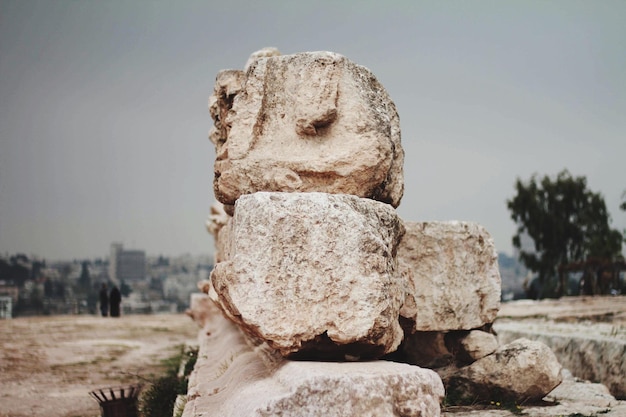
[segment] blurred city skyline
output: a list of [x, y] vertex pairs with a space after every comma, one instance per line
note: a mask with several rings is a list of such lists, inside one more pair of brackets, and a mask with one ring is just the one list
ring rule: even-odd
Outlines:
[[499, 2], [487, 1], [294, 2], [140, 1], [79, 2], [68, 0], [0, 0], [0, 254], [25, 253], [47, 259], [105, 258], [113, 241], [154, 256], [199, 255], [213, 253], [213, 242], [204, 225], [214, 199], [212, 190], [214, 149], [207, 137], [212, 122], [206, 105], [219, 69], [242, 68], [251, 52], [274, 45], [284, 54], [320, 50], [335, 51], [370, 69], [389, 92], [399, 111], [405, 157], [405, 192], [398, 213], [408, 221], [460, 220], [480, 222], [492, 235], [498, 251], [512, 253], [511, 239], [515, 231], [505, 201], [513, 196], [515, 179], [528, 180], [533, 174], [554, 176], [563, 169], [587, 178], [589, 190], [603, 194], [615, 229], [626, 230], [626, 214], [618, 208], [626, 186], [626, 53], [626, 2], [550, 1]]

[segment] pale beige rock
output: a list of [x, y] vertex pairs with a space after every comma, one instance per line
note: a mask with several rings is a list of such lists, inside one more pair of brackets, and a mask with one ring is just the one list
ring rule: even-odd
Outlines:
[[307, 52], [293, 55], [273, 56], [254, 60], [247, 71], [222, 71], [218, 75], [209, 108], [216, 125], [209, 136], [216, 146], [214, 189], [216, 198], [225, 204], [227, 213], [232, 214], [232, 206], [241, 195], [261, 191], [306, 192], [318, 191], [339, 194], [350, 194], [382, 201], [397, 207], [403, 194], [403, 166], [404, 152], [401, 145], [399, 119], [395, 106], [384, 88], [367, 68], [355, 64], [341, 55], [330, 52]]
[[514, 402], [519, 404], [528, 402], [539, 401], [555, 388], [562, 380], [561, 371], [562, 367], [552, 352], [545, 344], [522, 338], [500, 347], [492, 354], [476, 361], [470, 365], [457, 370], [451, 375], [442, 375], [448, 395], [454, 398], [466, 398], [469, 402], [484, 401]]
[[206, 229], [213, 235], [215, 247], [214, 256], [214, 263], [222, 262], [228, 258], [228, 247], [230, 228], [230, 223], [231, 217], [225, 212], [223, 204], [219, 202], [217, 202], [210, 206], [210, 215], [206, 222]]
[[216, 238], [221, 228], [225, 226], [229, 222], [230, 216], [225, 212], [223, 204], [219, 202], [214, 202], [210, 207], [210, 213], [205, 224], [207, 231]]
[[404, 295], [403, 288], [395, 257], [397, 245], [405, 230], [391, 205], [353, 196], [319, 193], [276, 193], [261, 192], [240, 197], [237, 203], [232, 225], [228, 261], [217, 263], [210, 277], [222, 309], [248, 333], [261, 338], [285, 355], [342, 358], [373, 358], [395, 350], [402, 338], [402, 330], [398, 324], [399, 311]]
[[[204, 327], [211, 316], [216, 314], [220, 314], [220, 311], [214, 302], [210, 300], [207, 294], [201, 293], [192, 293], [190, 296], [190, 307], [184, 312], [189, 316], [197, 323], [199, 327]], [[203, 282], [199, 283], [199, 287], [204, 287], [207, 283]]]
[[472, 330], [466, 335], [458, 340], [459, 353], [457, 355], [467, 358], [467, 360], [472, 361], [478, 360], [495, 352], [498, 347], [498, 341], [496, 336], [490, 333], [478, 330]]
[[444, 395], [444, 389], [440, 379], [434, 372], [411, 365], [382, 361], [374, 361], [363, 363], [308, 362], [289, 362], [276, 372], [276, 380], [283, 386], [293, 387], [291, 392], [281, 398], [269, 401], [267, 406], [259, 412], [260, 416], [302, 417], [351, 416], [357, 417], [410, 416], [440, 416], [440, 403]]
[[235, 97], [242, 91], [245, 78], [245, 73], [240, 70], [222, 70], [217, 74], [213, 93], [209, 99], [209, 112], [214, 122], [214, 125], [209, 134], [209, 139], [213, 142], [217, 149], [222, 149], [223, 145], [227, 139], [230, 128], [226, 121], [227, 115], [231, 111]]
[[273, 47], [266, 47], [262, 49], [254, 52], [250, 56], [246, 63], [244, 68], [244, 72], [247, 72], [252, 65], [257, 61], [262, 58], [266, 58], [274, 56], [280, 56], [281, 54], [277, 48]]
[[455, 358], [453, 354], [446, 345], [446, 332], [424, 332], [418, 331], [411, 334], [406, 334], [399, 349], [401, 355], [401, 361], [422, 367], [431, 368], [431, 369], [446, 366], [454, 362]]
[[219, 314], [211, 315], [199, 336], [198, 360], [190, 377], [183, 417], [219, 416], [224, 417], [259, 417], [263, 416], [302, 417], [388, 417], [402, 416], [413, 417], [440, 416], [440, 403], [444, 394], [443, 383], [435, 372], [410, 365], [384, 361], [373, 361], [364, 363], [314, 362], [293, 362], [282, 358], [264, 344], [258, 344], [246, 339], [234, 325]]
[[413, 331], [424, 331], [469, 330], [479, 328], [495, 320], [500, 304], [501, 284], [497, 261], [497, 254], [492, 238], [483, 227], [475, 223], [452, 221], [448, 222], [405, 222], [406, 232], [398, 249], [398, 259], [406, 279], [412, 279], [401, 315], [414, 323]]
[[559, 402], [582, 403], [590, 406], [599, 407], [613, 407], [619, 404], [615, 397], [611, 395], [607, 387], [598, 383], [592, 383], [588, 381], [584, 381], [571, 377], [566, 379], [545, 397], [546, 401]]

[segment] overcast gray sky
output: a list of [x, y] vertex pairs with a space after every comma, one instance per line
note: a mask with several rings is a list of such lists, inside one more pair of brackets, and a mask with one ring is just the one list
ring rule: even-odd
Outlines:
[[626, 1], [310, 1], [296, 1], [0, 0], [0, 254], [21, 252], [51, 259], [107, 257], [111, 241], [119, 241], [129, 248], [145, 249], [149, 255], [212, 254], [213, 244], [203, 225], [211, 205], [214, 150], [206, 136], [212, 123], [206, 106], [218, 70], [243, 67], [250, 53], [266, 46], [275, 46], [284, 54], [320, 50], [335, 51], [370, 69], [388, 90], [400, 113], [405, 162], [405, 194], [398, 211], [405, 220], [467, 220], [482, 223], [493, 236], [498, 250], [510, 253], [514, 225], [506, 208], [506, 199], [513, 197], [515, 178], [529, 179], [533, 173], [555, 175], [566, 167], [575, 176], [587, 176], [589, 189], [603, 194], [615, 228], [626, 229], [626, 215], [617, 208], [626, 185]]

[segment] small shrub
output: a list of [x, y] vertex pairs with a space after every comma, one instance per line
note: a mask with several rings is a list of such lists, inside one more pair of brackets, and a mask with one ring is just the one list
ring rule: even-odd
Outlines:
[[171, 417], [177, 395], [187, 393], [187, 378], [179, 378], [175, 375], [170, 374], [156, 380], [141, 396], [141, 412], [144, 417]]
[[[181, 348], [180, 353], [162, 362], [166, 366], [165, 375], [150, 383], [150, 386], [144, 390], [140, 398], [140, 409], [142, 417], [172, 417], [174, 406], [178, 395], [183, 395], [187, 393], [188, 377], [194, 367], [197, 357], [197, 350], [190, 350], [186, 352]], [[184, 364], [184, 372], [182, 376], [178, 376], [178, 370], [183, 359], [185, 360]]]

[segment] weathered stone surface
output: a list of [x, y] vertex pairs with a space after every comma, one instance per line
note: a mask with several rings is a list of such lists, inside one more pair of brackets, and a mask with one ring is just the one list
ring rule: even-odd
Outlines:
[[501, 283], [497, 262], [497, 254], [492, 238], [482, 226], [469, 222], [405, 222], [406, 232], [398, 249], [398, 261], [411, 285], [408, 289], [408, 294], [401, 312], [402, 316], [415, 323], [413, 330], [422, 331], [469, 330], [478, 328], [495, 320], [500, 304]]
[[469, 366], [463, 367], [448, 375], [442, 374], [448, 395], [454, 398], [466, 398], [469, 402], [482, 401], [495, 401], [520, 403], [538, 401], [544, 397], [562, 381], [561, 366], [550, 349], [542, 343], [522, 338], [500, 347], [492, 354], [476, 361]]
[[339, 194], [349, 194], [385, 202], [397, 207], [403, 194], [403, 166], [404, 152], [401, 145], [399, 119], [395, 106], [384, 88], [367, 68], [357, 65], [341, 55], [330, 52], [308, 52], [292, 55], [253, 58], [247, 71], [221, 71], [217, 78], [214, 93], [210, 100], [210, 112], [216, 124], [209, 136], [216, 146], [214, 189], [216, 198], [225, 204], [226, 211], [231, 214], [235, 201], [242, 195], [259, 191], [310, 192], [315, 191]]
[[217, 74], [213, 93], [209, 99], [209, 112], [214, 122], [214, 125], [209, 134], [209, 138], [215, 145], [217, 149], [222, 149], [225, 142], [227, 140], [230, 127], [226, 121], [227, 115], [232, 109], [234, 98], [242, 91], [245, 78], [245, 73], [240, 70], [222, 70]]
[[395, 350], [402, 338], [402, 330], [398, 324], [399, 310], [405, 295], [395, 257], [397, 245], [404, 231], [402, 223], [390, 205], [354, 196], [319, 193], [276, 193], [261, 192], [243, 196], [238, 200], [230, 234], [229, 260], [217, 264], [210, 277], [221, 307], [246, 333], [265, 340], [284, 355], [321, 358], [373, 358]]
[[205, 225], [208, 232], [216, 238], [221, 228], [225, 226], [229, 222], [230, 216], [225, 212], [223, 204], [219, 202], [214, 202], [210, 207], [210, 213], [206, 221]]
[[478, 330], [473, 330], [458, 339], [458, 345], [456, 345], [459, 349], [457, 356], [470, 362], [480, 359], [495, 352], [498, 347], [498, 341], [495, 335], [490, 333]]
[[[212, 300], [204, 293], [192, 293], [190, 296], [190, 307], [184, 312], [190, 317], [201, 327], [204, 327], [212, 315], [220, 314], [220, 311]], [[203, 290], [204, 285], [208, 284], [208, 280], [198, 284], [201, 290]]]
[[230, 228], [230, 222], [231, 218], [225, 211], [222, 203], [217, 202], [210, 206], [210, 215], [206, 222], [207, 231], [213, 235], [215, 247], [214, 258], [214, 263], [222, 262], [228, 258], [228, 247]]
[[244, 72], [247, 72], [250, 67], [257, 61], [262, 58], [266, 58], [274, 56], [280, 56], [281, 54], [277, 48], [273, 47], [266, 47], [252, 53], [246, 63], [244, 68]]
[[[551, 322], [544, 319], [517, 321], [498, 319], [494, 325], [502, 344], [521, 337], [539, 341], [549, 346], [564, 367], [568, 369], [577, 377], [582, 379], [601, 383], [607, 386], [610, 392], [617, 398], [626, 399], [626, 330], [622, 325], [618, 325], [580, 320], [571, 317], [572, 322]], [[530, 303], [527, 307], [528, 311], [533, 311], [534, 307]], [[579, 302], [581, 309], [585, 301], [581, 298]], [[564, 299], [563, 304], [570, 301]]]
[[279, 416], [284, 417], [351, 417], [440, 416], [440, 403], [444, 394], [443, 383], [435, 372], [410, 365], [384, 361], [374, 361], [362, 363], [295, 362], [284, 359], [264, 343], [259, 344], [245, 337], [234, 325], [219, 314], [212, 314], [204, 324], [204, 328], [199, 334], [199, 347], [198, 360], [190, 377], [187, 399], [182, 417], [202, 417], [206, 416], [243, 417]]

